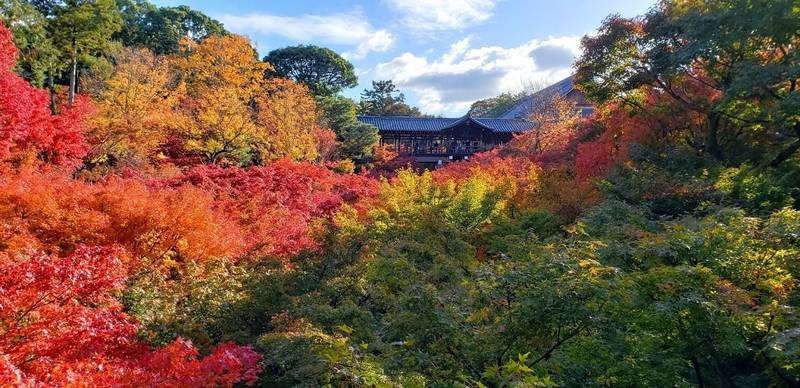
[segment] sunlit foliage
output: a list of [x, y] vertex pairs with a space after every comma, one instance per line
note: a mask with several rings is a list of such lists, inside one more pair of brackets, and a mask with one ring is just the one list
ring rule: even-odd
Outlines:
[[49, 99], [46, 91], [35, 88], [14, 73], [13, 69], [18, 52], [13, 43], [10, 31], [2, 26], [0, 30], [0, 160], [21, 162], [35, 160], [74, 167], [87, 151], [81, 131], [81, 125], [86, 113], [90, 108], [90, 103], [84, 99], [79, 99], [77, 103], [70, 107], [63, 107], [60, 114], [52, 114], [49, 105]]
[[[352, 100], [328, 93], [350, 83], [323, 85], [318, 77], [297, 82], [277, 77], [242, 36], [209, 36], [197, 42], [185, 40], [175, 55], [161, 56], [131, 47], [104, 53], [114, 66], [94, 79], [92, 104], [82, 95], [69, 107], [40, 90], [13, 73], [16, 54], [8, 29], [0, 28], [0, 297], [0, 382], [20, 386], [235, 386], [524, 386], [798, 386], [800, 345], [800, 163], [796, 152], [797, 10], [789, 1], [662, 1], [642, 18], [609, 17], [597, 33], [585, 39], [577, 80], [598, 105], [593, 117], [581, 118], [562, 100], [535, 118], [538, 127], [497, 148], [428, 172], [417, 169], [408, 159], [377, 148], [375, 128], [356, 124]], [[384, 114], [410, 109], [387, 83], [367, 94], [361, 108]], [[16, 69], [35, 71], [32, 61]]]
[[164, 142], [170, 131], [174, 129], [182, 118], [176, 110], [179, 100], [183, 95], [183, 84], [175, 85], [176, 81], [170, 71], [169, 64], [166, 58], [156, 56], [147, 50], [124, 48], [114, 56], [116, 66], [112, 75], [104, 84], [96, 99], [98, 112], [94, 115], [90, 125], [89, 137], [93, 147], [92, 154], [93, 162], [128, 161], [146, 160], [157, 156], [158, 149]]

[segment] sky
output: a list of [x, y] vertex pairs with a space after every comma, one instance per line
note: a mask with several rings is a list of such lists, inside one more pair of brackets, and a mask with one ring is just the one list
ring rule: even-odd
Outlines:
[[189, 5], [224, 23], [227, 30], [249, 37], [262, 57], [272, 49], [299, 44], [313, 44], [331, 48], [354, 64], [360, 85], [343, 93], [356, 99], [375, 80], [391, 79], [405, 95], [408, 103], [419, 107], [425, 113], [456, 118], [465, 114], [472, 102], [507, 92], [514, 92], [535, 86], [544, 86], [564, 78], [572, 72], [571, 65], [580, 53], [580, 38], [595, 31], [609, 14], [633, 16], [646, 12], [652, 5], [652, 0], [379, 0], [367, 1], [345, 0], [296, 0], [264, 1], [242, 0], [155, 0], [158, 5]]

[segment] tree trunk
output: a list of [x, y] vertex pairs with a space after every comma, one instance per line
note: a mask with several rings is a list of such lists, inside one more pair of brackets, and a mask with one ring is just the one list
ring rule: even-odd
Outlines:
[[708, 114], [708, 131], [704, 142], [705, 150], [715, 158], [718, 160], [722, 160], [723, 158], [722, 151], [719, 143], [718, 134], [720, 122], [720, 118], [719, 114], [713, 113]]
[[793, 143], [785, 149], [780, 152], [770, 163], [770, 167], [776, 167], [786, 160], [790, 158], [796, 151], [800, 150], [800, 139], [799, 139]]
[[68, 95], [68, 104], [69, 106], [73, 105], [75, 97], [77, 78], [77, 44], [76, 39], [73, 35], [72, 44], [72, 60], [70, 72], [69, 88]]
[[68, 96], [68, 105], [72, 105], [74, 103], [76, 86], [77, 70], [77, 58], [73, 57], [71, 66], [70, 75], [69, 87]]
[[52, 75], [52, 68], [48, 73], [48, 84], [50, 104], [50, 109], [52, 114], [57, 114], [56, 95], [53, 74]]
[[690, 360], [698, 381], [698, 387], [700, 388], [704, 388], [704, 383], [700, 367], [699, 362], [696, 356], [691, 356]]

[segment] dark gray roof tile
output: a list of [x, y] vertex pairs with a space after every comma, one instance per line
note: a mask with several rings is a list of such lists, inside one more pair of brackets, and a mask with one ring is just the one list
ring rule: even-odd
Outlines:
[[376, 126], [380, 131], [439, 131], [445, 128], [459, 120], [458, 118], [429, 118], [401, 116], [357, 116], [358, 121]]
[[376, 126], [381, 131], [401, 131], [424, 132], [437, 132], [456, 125], [465, 120], [471, 120], [484, 127], [495, 132], [504, 133], [508, 133], [523, 132], [533, 127], [533, 123], [529, 121], [521, 119], [474, 118], [469, 116], [465, 116], [460, 118], [440, 118], [418, 117], [396, 116], [358, 116], [357, 119], [361, 122]]
[[531, 121], [520, 119], [511, 119], [489, 118], [478, 118], [473, 119], [496, 132], [503, 132], [510, 133], [523, 132], [531, 129], [535, 126]]

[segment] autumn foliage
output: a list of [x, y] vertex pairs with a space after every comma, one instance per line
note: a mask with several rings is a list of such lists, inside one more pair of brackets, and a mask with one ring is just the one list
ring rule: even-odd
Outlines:
[[166, 187], [197, 187], [212, 195], [214, 199], [213, 208], [229, 216], [241, 228], [245, 241], [244, 253], [253, 256], [272, 256], [285, 260], [305, 250], [313, 250], [321, 248], [316, 237], [342, 204], [354, 205], [375, 195], [378, 182], [358, 175], [340, 175], [324, 168], [303, 163], [293, 163], [287, 160], [281, 160], [266, 166], [246, 169], [232, 168], [222, 168], [210, 165], [195, 167], [179, 177], [162, 181], [160, 184]]
[[34, 162], [18, 168], [4, 164], [0, 181], [0, 211], [3, 215], [0, 249], [0, 373], [4, 383], [22, 386], [59, 385], [114, 385], [229, 386], [237, 382], [253, 383], [258, 373], [260, 356], [251, 349], [223, 343], [202, 358], [190, 342], [179, 340], [161, 349], [153, 349], [138, 337], [136, 320], [126, 314], [116, 296], [122, 290], [129, 275], [145, 266], [157, 268], [167, 260], [197, 260], [210, 256], [229, 254], [232, 240], [210, 209], [211, 198], [190, 188], [155, 192], [137, 181], [111, 178], [106, 182], [91, 184], [73, 180], [47, 165], [76, 167], [87, 150], [81, 132], [86, 102], [80, 102], [55, 115], [50, 112], [47, 92], [36, 89], [10, 71], [16, 54], [7, 29], [0, 27], [0, 87], [0, 132], [2, 136], [2, 158], [4, 162]]
[[[67, 106], [58, 88], [38, 90], [14, 72], [16, 53], [9, 30], [0, 25], [0, 385], [181, 387], [284, 386], [798, 386], [798, 311], [800, 268], [800, 175], [795, 48], [797, 11], [788, 0], [730, 8], [732, 1], [663, 1], [642, 18], [609, 17], [597, 35], [586, 38], [577, 78], [580, 90], [600, 101], [591, 117], [581, 117], [569, 101], [556, 98], [531, 118], [537, 126], [488, 151], [426, 171], [410, 157], [374, 147], [377, 129], [356, 121], [354, 104], [347, 97], [311, 95], [322, 86], [280, 78], [243, 36], [210, 34], [199, 40], [184, 39], [165, 55], [127, 47], [104, 51], [109, 67], [87, 66], [76, 103]], [[719, 13], [740, 21], [777, 20], [775, 32], [758, 23], [744, 27], [714, 19]], [[697, 37], [692, 31], [713, 27], [723, 30]]]
[[[203, 165], [166, 177], [149, 177], [146, 172], [124, 169], [91, 182], [76, 180], [49, 166], [75, 167], [88, 149], [81, 136], [89, 102], [84, 98], [70, 108], [62, 107], [59, 115], [50, 114], [48, 92], [35, 89], [10, 71], [16, 54], [7, 29], [0, 29], [3, 40], [2, 100], [3, 160], [15, 162], [2, 167], [0, 179], [0, 273], [0, 367], [4, 381], [20, 385], [65, 384], [188, 386], [229, 386], [239, 382], [253, 383], [258, 376], [260, 356], [250, 348], [222, 342], [202, 357], [190, 341], [179, 338], [162, 348], [153, 348], [141, 339], [136, 318], [127, 315], [117, 297], [128, 283], [153, 270], [166, 274], [213, 257], [234, 261], [243, 256], [286, 260], [303, 251], [320, 249], [318, 238], [339, 207], [373, 197], [378, 183], [362, 176], [337, 174], [320, 166], [283, 161], [248, 169]], [[142, 50], [122, 52], [117, 58], [119, 65], [99, 93], [100, 106], [88, 123], [93, 158], [153, 158], [170, 135], [186, 141], [179, 125], [187, 120], [177, 104], [205, 104], [180, 95], [162, 59]], [[296, 116], [294, 131], [308, 130], [305, 140], [286, 132], [284, 149], [296, 149], [295, 159], [315, 159], [317, 143], [331, 149], [331, 136], [314, 126], [314, 116], [296, 115], [297, 109], [316, 110], [305, 89], [289, 81], [275, 81], [276, 88], [259, 105], [260, 114], [277, 130], [281, 120]], [[238, 93], [264, 69], [254, 67], [253, 78], [223, 66], [206, 78], [182, 80], [192, 87], [219, 88], [218, 82]], [[212, 39], [186, 59], [189, 67], [194, 57], [237, 48]], [[295, 140], [313, 147], [308, 152], [291, 144]], [[247, 105], [247, 101], [231, 95], [230, 103]], [[206, 107], [220, 110], [225, 106], [215, 103]], [[230, 60], [243, 61], [247, 59], [228, 56]]]
[[0, 160], [7, 161], [13, 160], [18, 162], [31, 161], [40, 161], [72, 167], [80, 163], [87, 149], [83, 141], [81, 124], [91, 105], [83, 98], [71, 107], [60, 107], [60, 114], [51, 114], [48, 93], [43, 90], [36, 89], [12, 71], [17, 54], [10, 32], [5, 28], [0, 28], [0, 104]]
[[79, 245], [124, 247], [132, 258], [124, 263], [134, 269], [167, 261], [201, 260], [206, 257], [230, 256], [237, 252], [238, 235], [235, 228], [229, 228], [225, 218], [211, 210], [212, 198], [204, 192], [190, 187], [156, 190], [135, 179], [111, 178], [102, 183], [88, 184], [52, 173], [23, 171], [5, 175], [0, 181], [0, 212], [3, 216], [2, 226], [4, 243], [0, 250], [2, 254], [12, 257], [36, 250], [54, 254], [69, 254]]
[[162, 349], [152, 349], [137, 339], [137, 323], [122, 311], [122, 305], [112, 296], [123, 287], [127, 275], [117, 252], [106, 248], [81, 248], [64, 257], [35, 254], [21, 261], [5, 259], [0, 266], [0, 313], [2, 328], [0, 335], [0, 373], [4, 382], [22, 386], [87, 384], [112, 385], [229, 386], [236, 382], [253, 382], [257, 376], [259, 356], [250, 349], [226, 344], [220, 345], [208, 356], [201, 358], [188, 341], [180, 340]]
[[114, 159], [120, 162], [135, 162], [157, 157], [161, 146], [183, 118], [177, 108], [180, 97], [185, 93], [185, 84], [177, 83], [170, 71], [170, 64], [168, 58], [157, 56], [144, 49], [123, 48], [113, 55], [116, 65], [110, 78], [105, 80], [97, 96], [96, 113], [88, 123], [88, 142], [92, 145], [91, 158], [98, 163]]

